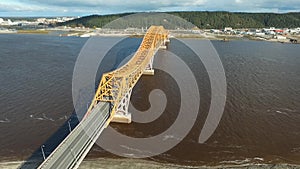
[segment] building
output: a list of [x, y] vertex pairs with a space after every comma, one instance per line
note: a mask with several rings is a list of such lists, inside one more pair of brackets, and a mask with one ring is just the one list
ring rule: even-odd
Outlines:
[[275, 33], [279, 34], [282, 34], [284, 31], [280, 29], [276, 29], [275, 32]]
[[276, 39], [280, 40], [284, 40], [288, 39], [284, 36], [279, 35], [275, 37]]
[[218, 34], [223, 33], [219, 30], [215, 29], [211, 29], [210, 32], [216, 34]]
[[265, 36], [266, 34], [262, 32], [257, 32], [256, 35], [259, 36]]
[[232, 32], [233, 30], [233, 28], [231, 27], [225, 27], [224, 30], [224, 32]]
[[3, 25], [11, 25], [14, 23], [10, 20], [11, 19], [5, 20], [2, 18], [0, 18], [0, 24]]

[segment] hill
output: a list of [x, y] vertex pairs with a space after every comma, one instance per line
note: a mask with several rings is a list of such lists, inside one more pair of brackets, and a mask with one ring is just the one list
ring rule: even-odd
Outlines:
[[[169, 12], [167, 13], [184, 19], [190, 22], [200, 28], [207, 29], [213, 29], [211, 28], [221, 29], [225, 27], [242, 28], [261, 28], [268, 27], [289, 28], [293, 28], [300, 27], [300, 12], [296, 13], [287, 13], [283, 14], [271, 13], [243, 13], [221, 12], [204, 12]], [[69, 26], [74, 27], [78, 26], [93, 27], [97, 27], [102, 28], [107, 24], [117, 19], [119, 19], [118, 25], [121, 29], [121, 27], [130, 27], [133, 25], [124, 18], [134, 13], [123, 13], [125, 14], [103, 15], [93, 15], [80, 18], [70, 21], [58, 24], [58, 26]], [[142, 14], [142, 16], [138, 15], [134, 20], [135, 21], [134, 26], [137, 27], [145, 27], [151, 24], [166, 24], [166, 20], [164, 16], [154, 17], [150, 15], [157, 14], [163, 14], [161, 13], [144, 13], [144, 17], [142, 12], [138, 14]], [[186, 27], [180, 24], [184, 22], [184, 21], [177, 20], [171, 19], [174, 27], [175, 22], [178, 27]], [[143, 18], [148, 16], [148, 19]], [[169, 29], [173, 27], [170, 25]]]

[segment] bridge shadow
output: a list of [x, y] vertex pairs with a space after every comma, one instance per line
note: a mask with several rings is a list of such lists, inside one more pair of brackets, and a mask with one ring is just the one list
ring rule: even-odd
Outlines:
[[[69, 118], [66, 117], [66, 120], [62, 126], [52, 135], [40, 146], [35, 150], [29, 158], [25, 160], [25, 162], [20, 165], [19, 169], [33, 169], [38, 167], [42, 164], [43, 160], [44, 162], [43, 151], [46, 159], [55, 149], [79, 123], [83, 116], [83, 114], [76, 113], [75, 108]], [[79, 91], [79, 96], [75, 104], [76, 105], [76, 109], [80, 112], [86, 112], [87, 108], [86, 102], [87, 100], [91, 100], [91, 97], [86, 94], [88, 87], [85, 87]]]
[[[44, 145], [43, 149], [46, 157], [52, 153], [55, 149], [64, 139], [70, 132], [70, 127], [73, 129], [76, 127], [79, 122], [75, 111], [75, 109], [71, 115], [61, 127], [48, 139], [40, 146], [42, 146]], [[27, 159], [26, 159], [24, 163], [20, 165], [19, 169], [32, 169], [36, 168], [44, 161], [41, 147], [39, 147], [39, 148], [35, 150], [31, 156]]]

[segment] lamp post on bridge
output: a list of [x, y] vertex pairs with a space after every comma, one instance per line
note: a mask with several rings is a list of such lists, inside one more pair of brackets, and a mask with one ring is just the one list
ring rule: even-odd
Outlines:
[[44, 161], [46, 159], [44, 150], [42, 149], [46, 146], [44, 145], [42, 145], [41, 148], [42, 153]]
[[88, 112], [90, 102], [88, 102], [87, 105], [87, 110]]
[[72, 130], [70, 122], [71, 122], [71, 117], [68, 121], [68, 125], [70, 133], [71, 133]]

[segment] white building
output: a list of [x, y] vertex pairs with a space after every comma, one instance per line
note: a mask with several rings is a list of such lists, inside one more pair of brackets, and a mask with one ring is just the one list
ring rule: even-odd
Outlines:
[[283, 40], [288, 39], [284, 36], [278, 35], [275, 37], [279, 40]]
[[216, 34], [222, 33], [221, 32], [221, 31], [216, 29], [211, 29], [210, 32]]
[[233, 30], [233, 28], [229, 27], [225, 27], [224, 30], [224, 32], [232, 32]]
[[39, 18], [38, 17], [37, 22], [41, 23], [45, 23], [47, 19], [45, 18]]
[[2, 25], [12, 25], [13, 23], [9, 18], [7, 21], [1, 18], [0, 23]]
[[258, 36], [265, 36], [265, 33], [261, 32], [254, 33]]

